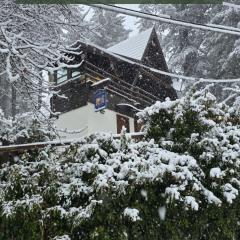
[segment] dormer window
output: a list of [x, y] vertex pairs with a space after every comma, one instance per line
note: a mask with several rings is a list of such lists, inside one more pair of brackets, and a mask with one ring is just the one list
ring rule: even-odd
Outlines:
[[81, 75], [81, 72], [80, 71], [76, 69], [77, 70], [73, 70], [72, 73], [71, 77], [74, 78], [75, 78]]
[[57, 84], [61, 83], [67, 80], [68, 78], [67, 69], [65, 68], [61, 69], [60, 68], [57, 72]]

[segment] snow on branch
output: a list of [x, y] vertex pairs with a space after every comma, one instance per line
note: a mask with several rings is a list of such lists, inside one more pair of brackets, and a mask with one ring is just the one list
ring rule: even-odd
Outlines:
[[39, 102], [38, 98], [42, 98], [42, 94], [49, 95], [51, 91], [48, 80], [43, 77], [43, 71], [52, 72], [64, 67], [71, 68], [78, 68], [82, 63], [77, 64], [73, 63], [75, 56], [82, 54], [79, 48], [67, 47], [67, 40], [64, 36], [63, 31], [73, 30], [83, 36], [90, 28], [83, 19], [76, 17], [82, 14], [78, 7], [74, 5], [69, 6], [57, 5], [27, 5], [17, 4], [12, 0], [4, 0], [1, 2], [0, 15], [0, 52], [1, 56], [0, 69], [0, 74], [2, 82], [9, 84], [16, 92], [19, 99], [23, 99], [27, 98], [34, 111], [40, 108], [36, 106]]

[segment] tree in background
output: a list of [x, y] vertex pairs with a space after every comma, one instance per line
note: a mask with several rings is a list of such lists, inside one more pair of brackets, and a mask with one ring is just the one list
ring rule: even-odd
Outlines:
[[119, 14], [109, 11], [105, 11], [100, 9], [94, 8], [94, 13], [91, 19], [91, 23], [95, 24], [95, 31], [90, 38], [91, 41], [96, 44], [102, 47], [107, 48], [111, 46], [128, 38], [129, 34], [132, 31], [130, 30], [125, 29], [124, 25], [125, 17]]
[[[239, 78], [240, 72], [240, 50], [239, 46], [240, 40], [239, 36], [237, 36], [226, 34], [218, 34], [211, 32], [207, 32], [200, 46], [202, 50], [206, 62], [205, 66], [206, 72], [206, 76], [213, 78], [224, 78], [228, 79], [235, 78]], [[238, 10], [220, 5], [215, 5], [209, 12], [211, 24], [223, 25], [238, 28], [240, 25], [240, 10]], [[215, 93], [217, 95], [224, 99], [227, 95], [220, 90], [224, 87], [237, 86], [240, 84], [238, 83], [233, 83], [229, 84], [224, 84], [216, 86]]]
[[[236, 36], [225, 34], [215, 33], [211, 31], [202, 31], [192, 28], [182, 27], [174, 24], [158, 23], [157, 22], [156, 27], [161, 39], [162, 46], [168, 60], [168, 64], [170, 69], [175, 72], [190, 76], [212, 78], [237, 78], [239, 75], [239, 38]], [[240, 17], [239, 10], [235, 10], [222, 5], [209, 5], [211, 4], [198, 5], [190, 4], [186, 5], [180, 4], [178, 5], [140, 5], [141, 11], [157, 14], [166, 14], [171, 16], [176, 19], [187, 20], [185, 21], [208, 24], [209, 23], [234, 27], [239, 27]], [[140, 32], [156, 23], [143, 19], [142, 19], [138, 21]], [[230, 1], [235, 3], [238, 1]], [[221, 95], [219, 91], [217, 95]]]
[[[74, 43], [79, 40], [89, 40], [89, 38], [95, 31], [96, 24], [93, 23], [89, 21], [89, 14], [92, 8], [90, 6], [87, 10], [81, 5], [68, 5], [68, 8], [70, 13], [68, 17], [68, 19], [69, 25], [64, 26], [64, 28], [61, 32], [60, 35], [62, 39], [65, 43], [66, 45], [70, 45]], [[78, 28], [77, 24], [81, 24]]]
[[[190, 71], [190, 67], [193, 68], [196, 63], [196, 59], [200, 56], [199, 46], [199, 42], [201, 42], [203, 37], [203, 32], [192, 28], [182, 27], [178, 25], [163, 23], [154, 23], [148, 20], [142, 19], [138, 21], [140, 31], [144, 30], [154, 24], [159, 35], [161, 39], [161, 42], [165, 52], [168, 59], [168, 64], [172, 69], [174, 65], [174, 71], [188, 75], [189, 71], [192, 76], [192, 72]], [[208, 9], [209, 5], [191, 5], [179, 4], [177, 5], [140, 5], [141, 11], [146, 11], [150, 13], [159, 14], [164, 14], [169, 15], [176, 19], [181, 19], [193, 22], [203, 22], [204, 17], [206, 9]], [[189, 65], [190, 60], [191, 64]]]

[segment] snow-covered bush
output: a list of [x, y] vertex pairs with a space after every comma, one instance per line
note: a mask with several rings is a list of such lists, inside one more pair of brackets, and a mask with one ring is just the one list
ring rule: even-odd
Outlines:
[[[4, 231], [6, 226], [13, 226], [19, 221], [19, 228], [14, 229], [23, 231], [26, 240], [29, 228], [25, 226], [26, 222], [32, 225], [34, 234], [37, 229], [41, 229], [40, 234], [52, 237], [64, 234], [63, 229], [69, 234], [70, 228], [73, 239], [78, 239], [77, 236], [91, 236], [94, 240], [98, 235], [100, 239], [126, 239], [129, 231], [128, 225], [136, 221], [144, 220], [144, 211], [141, 211], [145, 204], [146, 199], [142, 197], [141, 189], [146, 189], [148, 196], [154, 196], [155, 190], [158, 197], [157, 204], [165, 204], [176, 201], [188, 208], [199, 205], [193, 197], [189, 200], [185, 193], [186, 184], [190, 189], [195, 185], [199, 187], [199, 194], [208, 199], [209, 192], [201, 184], [201, 179], [203, 175], [194, 158], [170, 152], [159, 148], [153, 141], [136, 143], [132, 142], [128, 143], [124, 142], [124, 149], [122, 140], [115, 140], [108, 136], [93, 136], [88, 139], [83, 139], [82, 143], [66, 148], [63, 153], [49, 149], [40, 152], [33, 161], [33, 157], [26, 155], [12, 165], [4, 164], [0, 170], [1, 206], [1, 215], [3, 220], [1, 226], [2, 236], [6, 238]], [[155, 206], [157, 216], [159, 206]], [[109, 223], [113, 229], [108, 228]], [[26, 219], [20, 222], [19, 219]]]
[[[223, 220], [221, 227], [228, 221], [235, 219], [237, 212], [234, 204], [238, 204], [239, 200], [240, 174], [240, 126], [239, 101], [239, 97], [235, 96], [235, 101], [229, 106], [224, 102], [218, 103], [216, 97], [210, 92], [215, 85], [210, 85], [200, 90], [191, 89], [183, 98], [173, 101], [167, 100], [164, 102], [159, 102], [139, 113], [140, 120], [146, 123], [147, 129], [147, 138], [153, 139], [164, 149], [177, 153], [193, 157], [204, 174], [201, 182], [210, 192], [208, 200], [205, 204], [199, 196], [195, 196], [202, 204], [199, 210], [203, 212], [201, 220], [209, 224], [208, 219], [214, 218]], [[209, 204], [214, 202], [221, 208], [209, 210]], [[225, 220], [220, 218], [222, 212], [226, 216]], [[232, 218], [228, 218], [231, 214], [232, 212]], [[228, 231], [231, 227], [225, 231], [233, 233]]]
[[[63, 149], [54, 150], [49, 148], [40, 151], [35, 157], [26, 154], [14, 163], [1, 165], [0, 174], [0, 239], [18, 238], [19, 234], [24, 239], [43, 239], [54, 238], [58, 240], [57, 236], [67, 236], [71, 239], [147, 239], [172, 239], [175, 234], [177, 239], [182, 239], [189, 234], [188, 230], [193, 222], [198, 220], [196, 216], [200, 215], [202, 210], [206, 208], [219, 212], [220, 207], [225, 200], [230, 199], [235, 202], [238, 190], [233, 187], [232, 183], [225, 182], [223, 194], [218, 193], [219, 189], [208, 188], [211, 184], [216, 185], [218, 178], [222, 176], [218, 169], [211, 169], [211, 176], [207, 179], [212, 183], [206, 181], [206, 174], [193, 157], [168, 151], [161, 148], [153, 141], [131, 142], [126, 143], [121, 140], [115, 140], [110, 136], [92, 136], [82, 140], [82, 142]], [[165, 220], [159, 212], [161, 208], [165, 209]]]
[[41, 141], [47, 141], [51, 140], [56, 137], [56, 130], [55, 132], [53, 126], [50, 121], [50, 120], [45, 118], [41, 113], [37, 114], [32, 112], [16, 115], [16, 118], [6, 118], [0, 108], [0, 141], [1, 145], [17, 144], [24, 143], [29, 143]]
[[182, 239], [239, 239], [240, 204], [239, 197], [240, 180], [239, 176], [240, 156], [239, 141], [240, 137], [236, 111], [224, 104], [218, 104], [210, 91], [210, 87], [199, 91], [190, 93], [183, 99], [158, 103], [140, 113], [140, 118], [146, 122], [148, 131], [146, 140], [137, 142], [127, 139], [123, 130], [121, 139], [113, 139], [111, 135], [94, 135], [84, 139], [80, 142], [64, 148], [54, 149], [48, 146], [34, 155], [27, 153], [14, 162], [2, 165], [0, 169], [0, 239], [122, 239]]
[[[215, 196], [219, 196], [214, 201], [220, 204], [224, 201], [231, 203], [237, 197], [240, 184], [239, 180], [240, 166], [240, 126], [238, 111], [233, 110], [234, 105], [230, 107], [222, 103], [217, 103], [216, 98], [210, 92], [212, 86], [210, 85], [199, 91], [190, 90], [187, 95], [181, 99], [173, 101], [168, 100], [164, 103], [159, 102], [143, 111], [139, 115], [141, 119], [147, 121], [148, 127], [148, 138], [154, 138], [161, 147], [170, 151], [194, 157], [204, 174], [204, 180], [212, 192], [216, 192]], [[224, 198], [222, 199], [218, 198], [221, 194]]]

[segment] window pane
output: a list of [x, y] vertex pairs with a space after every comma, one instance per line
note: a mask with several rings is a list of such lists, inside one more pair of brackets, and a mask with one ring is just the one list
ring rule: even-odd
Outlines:
[[61, 69], [57, 71], [57, 83], [62, 83], [60, 82], [66, 81], [68, 76], [67, 75], [67, 69]]
[[57, 71], [57, 77], [59, 78], [65, 75], [67, 75], [67, 69], [61, 69]]
[[73, 78], [80, 75], [80, 71], [73, 71], [72, 74], [72, 78]]
[[64, 77], [57, 79], [57, 83], [59, 83], [63, 82], [67, 80], [67, 76], [65, 77]]

